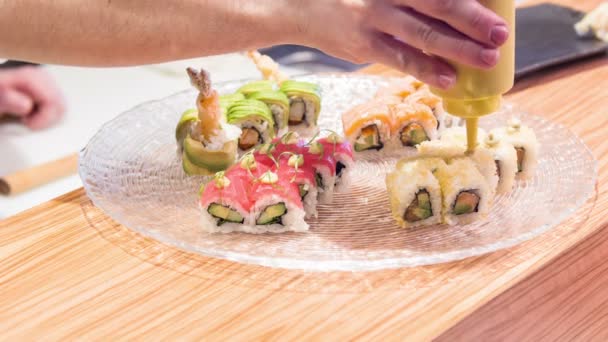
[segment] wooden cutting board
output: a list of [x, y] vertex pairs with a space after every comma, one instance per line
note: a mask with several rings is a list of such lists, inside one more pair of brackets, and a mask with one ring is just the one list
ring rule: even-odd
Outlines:
[[[0, 222], [0, 338], [4, 340], [131, 339], [302, 340], [385, 339], [429, 340], [518, 340], [607, 338], [608, 294], [604, 289], [608, 274], [608, 192], [608, 140], [604, 129], [608, 124], [608, 60], [603, 57], [523, 79], [507, 98], [527, 110], [566, 125], [586, 142], [599, 162], [599, 180], [594, 197], [570, 219], [551, 231], [514, 248], [449, 264], [375, 272], [355, 273], [346, 272], [314, 273], [282, 270], [234, 263], [184, 252], [141, 236], [114, 222], [93, 206], [81, 189]], [[396, 75], [383, 66], [373, 66], [365, 71], [373, 74]], [[585, 9], [599, 2], [561, 1]]]

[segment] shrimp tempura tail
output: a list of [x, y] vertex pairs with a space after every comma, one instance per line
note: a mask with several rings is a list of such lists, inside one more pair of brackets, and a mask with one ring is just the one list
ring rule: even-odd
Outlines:
[[247, 56], [252, 60], [256, 67], [261, 73], [264, 79], [273, 81], [279, 84], [288, 79], [286, 75], [279, 70], [279, 64], [277, 63], [271, 58], [269, 56], [260, 54], [257, 50], [251, 50], [247, 52]]
[[197, 106], [200, 123], [200, 131], [203, 141], [209, 142], [211, 139], [221, 127], [222, 114], [219, 102], [219, 96], [216, 91], [212, 89], [210, 75], [206, 70], [202, 69], [199, 71], [190, 67], [186, 70], [191, 82], [191, 83], [199, 92], [197, 99]]

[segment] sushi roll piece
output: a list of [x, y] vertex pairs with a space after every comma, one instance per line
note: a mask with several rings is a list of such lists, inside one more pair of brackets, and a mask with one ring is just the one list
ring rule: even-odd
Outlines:
[[381, 101], [375, 100], [359, 105], [342, 114], [342, 122], [346, 138], [351, 144], [355, 152], [364, 154], [383, 150], [390, 143], [392, 125], [393, 125], [391, 113], [387, 104]]
[[508, 127], [499, 128], [491, 131], [495, 136], [507, 143], [511, 144], [516, 151], [517, 161], [517, 178], [525, 180], [531, 179], [534, 175], [535, 170], [538, 162], [538, 153], [539, 145], [534, 131], [530, 128], [521, 124], [521, 120], [516, 119], [509, 120]]
[[406, 98], [405, 102], [416, 103], [424, 104], [430, 108], [437, 121], [437, 130], [440, 134], [446, 127], [446, 121], [447, 115], [443, 107], [442, 103], [441, 98], [433, 94], [430, 90], [428, 86], [424, 86]]
[[318, 194], [315, 176], [315, 171], [310, 164], [305, 164], [304, 156], [301, 154], [294, 154], [286, 153], [279, 158], [279, 166], [277, 170], [278, 176], [281, 178], [288, 179], [297, 185], [299, 190], [299, 194], [304, 207], [306, 218], [317, 217], [317, 212], [316, 208], [318, 199]]
[[201, 210], [201, 226], [204, 231], [211, 233], [240, 231], [251, 221], [250, 214], [253, 204], [247, 196], [242, 196], [248, 192], [252, 183], [251, 177], [245, 169], [237, 169], [228, 175], [224, 172], [220, 172], [215, 175], [214, 179], [205, 185], [199, 202]]
[[381, 88], [375, 93], [375, 98], [381, 99], [379, 98], [396, 97], [402, 101], [421, 88], [424, 84], [415, 78], [409, 75], [404, 77], [396, 79], [391, 80], [387, 86]]
[[289, 100], [285, 94], [279, 91], [261, 91], [248, 95], [248, 98], [258, 100], [264, 102], [269, 108], [273, 116], [274, 122], [274, 129], [277, 134], [280, 135], [286, 134], [288, 129], [289, 109], [290, 107]]
[[329, 136], [317, 140], [313, 143], [321, 144], [316, 148], [322, 148], [324, 153], [326, 153], [333, 157], [336, 162], [335, 175], [335, 183], [334, 188], [335, 192], [343, 192], [347, 190], [351, 183], [350, 172], [354, 167], [354, 163], [353, 150], [351, 144], [338, 134], [332, 132]]
[[303, 127], [303, 133], [310, 134], [316, 134], [318, 118], [321, 108], [321, 91], [318, 85], [311, 83], [291, 80], [287, 80], [281, 83], [280, 90], [289, 98], [289, 115], [288, 122], [290, 126], [298, 126]]
[[404, 228], [411, 228], [421, 226], [425, 226], [442, 223], [442, 196], [440, 185], [432, 171], [445, 164], [441, 159], [425, 159], [409, 160], [404, 162], [394, 171], [386, 176], [386, 185], [389, 193], [392, 215], [399, 225]]
[[275, 136], [274, 125], [274, 120], [271, 111], [265, 103], [257, 100], [249, 99], [236, 101], [230, 108], [226, 116], [229, 123], [239, 127], [242, 132], [238, 140], [238, 146], [240, 150], [247, 151], [260, 144], [271, 142]]
[[311, 165], [314, 171], [315, 181], [318, 190], [319, 202], [321, 204], [330, 204], [333, 200], [333, 195], [336, 182], [336, 167], [337, 163], [333, 156], [328, 153], [325, 153], [325, 149], [321, 143], [316, 142], [310, 145], [308, 151], [304, 153], [305, 163]]
[[502, 194], [511, 191], [514, 185], [517, 172], [518, 172], [517, 165], [517, 154], [512, 145], [502, 141], [492, 133], [489, 133], [484, 142], [484, 148], [491, 152], [495, 163], [498, 177], [497, 191], [496, 189], [497, 194]]
[[249, 82], [239, 88], [236, 92], [241, 94], [246, 97], [254, 93], [262, 91], [273, 91], [277, 90], [276, 87], [276, 83], [272, 81], [268, 80], [260, 80], [256, 81]]
[[181, 152], [183, 148], [183, 143], [186, 138], [190, 133], [193, 127], [198, 121], [198, 113], [197, 109], [189, 109], [182, 113], [182, 115], [176, 127], [175, 134], [177, 145], [178, 143], [179, 151]]
[[251, 233], [263, 233], [267, 232], [278, 233], [289, 231], [302, 232], [308, 230], [308, 224], [304, 221], [305, 213], [302, 200], [301, 200], [299, 188], [296, 183], [285, 177], [281, 178], [277, 173], [271, 170], [266, 170], [253, 184], [249, 194], [249, 198], [253, 203], [251, 211], [252, 225], [244, 227], [245, 231]]
[[[447, 128], [442, 131], [440, 136], [440, 140], [450, 142], [457, 144], [461, 144], [466, 146], [467, 142], [467, 136], [466, 127], [460, 126], [452, 126], [454, 127]], [[478, 145], [482, 145], [487, 135], [487, 133], [483, 128], [479, 127], [477, 136], [478, 138]]]
[[231, 106], [236, 102], [245, 99], [245, 96], [241, 93], [237, 93], [222, 95], [219, 97], [219, 101], [220, 107], [224, 116], [227, 114]]
[[485, 179], [481, 174], [471, 159], [467, 158], [460, 158], [449, 161], [450, 163], [438, 168], [435, 174], [439, 182], [441, 188], [443, 199], [443, 206], [442, 213], [444, 222], [451, 225], [460, 224], [467, 224], [486, 217], [490, 209], [493, 199], [493, 194]]
[[418, 155], [424, 157], [432, 157], [441, 158], [447, 161], [458, 158], [470, 158], [474, 163], [478, 170], [486, 180], [492, 192], [496, 192], [499, 181], [498, 171], [493, 152], [483, 146], [478, 147], [473, 153], [466, 153], [467, 147], [465, 142], [456, 142], [440, 140], [434, 141], [428, 141], [418, 145]]
[[194, 112], [190, 111], [184, 114], [176, 130], [176, 137], [183, 147], [182, 156], [182, 166], [187, 175], [211, 175], [216, 172], [224, 170], [234, 163], [237, 157], [237, 145], [235, 141], [241, 132], [238, 127], [228, 124], [221, 110], [218, 93], [212, 88], [209, 74], [204, 70], [198, 71], [188, 67], [187, 72], [191, 82], [199, 91], [196, 102], [197, 106], [196, 113], [198, 117], [194, 119]]
[[391, 106], [391, 112], [393, 124], [393, 129], [391, 133], [393, 145], [395, 149], [401, 149], [405, 148], [414, 151], [416, 146], [423, 142], [438, 139], [437, 120], [429, 107], [423, 104], [414, 102], [412, 103], [405, 103], [394, 106]]

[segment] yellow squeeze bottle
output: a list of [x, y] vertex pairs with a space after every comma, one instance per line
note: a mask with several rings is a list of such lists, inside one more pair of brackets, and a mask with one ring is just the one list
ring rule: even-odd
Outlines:
[[453, 62], [450, 62], [457, 72], [457, 82], [453, 87], [447, 90], [431, 88], [432, 92], [441, 97], [446, 111], [451, 114], [466, 119], [466, 124], [468, 151], [473, 151], [477, 144], [477, 130], [479, 117], [495, 112], [500, 108], [502, 95], [511, 89], [514, 83], [515, 61], [515, 0], [479, 0], [480, 3], [505, 19], [509, 28], [509, 39], [499, 48], [500, 54], [499, 61], [495, 67], [489, 70], [483, 70]]

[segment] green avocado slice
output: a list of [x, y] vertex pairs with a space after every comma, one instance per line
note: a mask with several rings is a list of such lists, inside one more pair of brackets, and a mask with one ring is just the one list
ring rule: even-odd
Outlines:
[[217, 203], [213, 203], [209, 205], [209, 206], [207, 211], [214, 217], [218, 219], [218, 226], [226, 222], [239, 223], [243, 223], [244, 219], [242, 215], [235, 210]]
[[234, 163], [237, 152], [237, 141], [230, 141], [224, 144], [223, 149], [216, 151], [208, 150], [202, 143], [193, 139], [189, 134], [184, 141], [184, 159], [188, 160], [188, 162], [200, 168], [208, 170], [211, 173], [222, 171], [226, 169]]
[[261, 225], [268, 225], [277, 223], [282, 225], [282, 218], [287, 212], [286, 204], [281, 202], [277, 204], [271, 205], [265, 208], [257, 219], [256, 224]]

